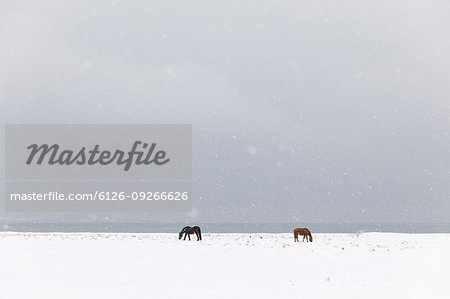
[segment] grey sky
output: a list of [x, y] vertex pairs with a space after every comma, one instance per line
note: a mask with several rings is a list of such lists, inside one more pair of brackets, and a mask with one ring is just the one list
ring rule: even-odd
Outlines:
[[[2, 123], [193, 123], [193, 169], [194, 211], [188, 215], [139, 215], [136, 219], [179, 221], [187, 218], [199, 221], [273, 222], [449, 222], [450, 218], [450, 4], [446, 1], [240, 1], [5, 1], [0, 1], [0, 119]], [[2, 215], [10, 220], [16, 216]]]

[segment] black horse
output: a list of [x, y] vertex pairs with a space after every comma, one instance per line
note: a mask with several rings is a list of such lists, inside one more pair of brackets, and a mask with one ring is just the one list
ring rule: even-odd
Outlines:
[[195, 233], [197, 237], [197, 241], [198, 241], [202, 240], [200, 227], [196, 226], [193, 227], [187, 226], [183, 228], [179, 234], [179, 239], [180, 241], [184, 233], [184, 241], [186, 238], [187, 235], [190, 241], [190, 234], [194, 234]]

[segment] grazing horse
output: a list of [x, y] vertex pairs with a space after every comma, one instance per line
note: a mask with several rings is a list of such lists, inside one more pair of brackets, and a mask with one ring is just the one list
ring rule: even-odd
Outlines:
[[309, 238], [309, 242], [312, 242], [313, 240], [311, 233], [307, 228], [298, 228], [294, 229], [294, 242], [298, 242], [298, 235], [303, 235], [303, 240], [302, 240], [304, 243], [305, 237], [308, 243], [308, 236]]
[[183, 228], [179, 234], [179, 239], [180, 241], [184, 233], [184, 239], [185, 241], [187, 235], [189, 239], [190, 241], [190, 234], [194, 234], [195, 233], [197, 237], [197, 241], [198, 241], [202, 240], [200, 227], [196, 226], [193, 227], [187, 226]]

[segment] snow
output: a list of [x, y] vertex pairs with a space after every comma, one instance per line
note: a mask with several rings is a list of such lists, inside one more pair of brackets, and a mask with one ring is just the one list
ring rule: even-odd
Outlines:
[[449, 294], [450, 264], [450, 234], [405, 234], [383, 233], [346, 234], [313, 234], [314, 243], [293, 243], [293, 234], [203, 234], [203, 241], [179, 241], [176, 234], [36, 233], [21, 233], [7, 232], [0, 234], [0, 248], [2, 255], [0, 262], [0, 298], [233, 298], [444, 298]]

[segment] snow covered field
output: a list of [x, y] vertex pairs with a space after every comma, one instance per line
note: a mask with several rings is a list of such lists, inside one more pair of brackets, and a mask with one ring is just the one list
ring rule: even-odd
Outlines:
[[294, 243], [292, 234], [204, 234], [202, 242], [179, 241], [176, 234], [106, 234], [84, 233], [0, 233], [0, 298], [263, 298], [450, 298], [450, 234], [401, 234], [385, 233], [343, 234], [313, 234], [314, 243]]

